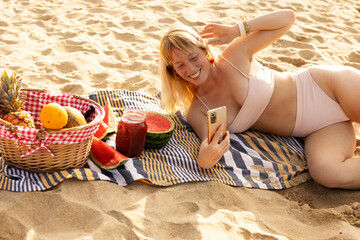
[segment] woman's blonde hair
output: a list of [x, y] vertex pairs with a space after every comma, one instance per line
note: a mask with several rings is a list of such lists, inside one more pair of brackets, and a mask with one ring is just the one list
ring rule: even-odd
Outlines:
[[162, 38], [160, 44], [160, 74], [162, 86], [161, 98], [164, 103], [166, 112], [173, 113], [179, 110], [186, 114], [192, 102], [196, 92], [196, 86], [184, 80], [179, 80], [180, 76], [177, 76], [176, 72], [172, 64], [173, 60], [171, 55], [172, 49], [176, 48], [190, 55], [192, 48], [200, 48], [204, 50], [213, 57], [215, 57], [213, 49], [190, 27], [184, 25], [172, 27]]

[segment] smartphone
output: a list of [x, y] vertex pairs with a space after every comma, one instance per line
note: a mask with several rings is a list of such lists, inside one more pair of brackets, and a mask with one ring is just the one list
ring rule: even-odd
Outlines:
[[223, 138], [226, 134], [226, 115], [227, 117], [226, 110], [226, 106], [223, 106], [221, 107], [209, 110], [207, 113], [208, 125], [208, 137], [209, 143], [210, 143], [216, 131], [221, 124], [225, 125], [224, 126], [223, 131], [220, 137], [219, 142], [221, 142]]

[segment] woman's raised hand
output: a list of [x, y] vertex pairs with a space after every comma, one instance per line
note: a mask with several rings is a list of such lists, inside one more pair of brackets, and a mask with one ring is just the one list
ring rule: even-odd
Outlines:
[[207, 24], [199, 33], [199, 35], [204, 39], [208, 39], [208, 44], [217, 45], [225, 44], [230, 42], [239, 35], [239, 30], [236, 24], [231, 26], [227, 25], [213, 24]]

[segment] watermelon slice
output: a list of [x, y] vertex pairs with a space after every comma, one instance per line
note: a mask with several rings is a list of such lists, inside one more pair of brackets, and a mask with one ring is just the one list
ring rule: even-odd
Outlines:
[[105, 138], [108, 134], [108, 130], [109, 128], [107, 124], [102, 121], [101, 121], [99, 125], [99, 127], [97, 131], [95, 132], [94, 137], [98, 138], [99, 139], [105, 139]]
[[108, 100], [107, 100], [105, 104], [104, 111], [105, 111], [105, 115], [103, 121], [103, 122], [107, 124], [109, 128], [108, 131], [112, 131], [115, 132], [116, 130], [117, 125], [116, 124], [116, 120], [114, 112], [111, 105]]
[[99, 127], [97, 131], [94, 136], [98, 138], [103, 140], [105, 139], [112, 134], [114, 134], [116, 131], [116, 120], [115, 115], [111, 106], [108, 100], [107, 100], [105, 104], [104, 110], [105, 114], [104, 118], [102, 122], [100, 122]]
[[168, 117], [160, 113], [154, 112], [146, 112], [147, 136], [146, 134], [145, 148], [156, 148], [154, 149], [160, 148], [165, 146], [170, 139], [172, 135], [174, 128], [174, 124], [172, 120]]
[[117, 151], [112, 147], [107, 144], [101, 140], [95, 137], [94, 136], [92, 143], [90, 151], [90, 157], [94, 163], [98, 165], [100, 168], [105, 169], [113, 169], [123, 165], [124, 163], [128, 161], [128, 158]]

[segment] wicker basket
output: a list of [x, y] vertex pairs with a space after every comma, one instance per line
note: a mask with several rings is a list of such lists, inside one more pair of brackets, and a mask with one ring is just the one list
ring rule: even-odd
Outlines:
[[[17, 136], [19, 128], [0, 118], [0, 128], [2, 124], [9, 131], [6, 135], [7, 137], [0, 137], [0, 150], [5, 161], [8, 165], [31, 172], [51, 172], [73, 168], [83, 167], [86, 163], [90, 150], [93, 137], [98, 127], [104, 116], [104, 109], [97, 103], [89, 99], [74, 95], [68, 95], [78, 102], [94, 106], [96, 110], [94, 115], [89, 123], [85, 125], [76, 127], [57, 130], [41, 129], [37, 132], [35, 143], [25, 143], [18, 139], [14, 140], [9, 136]], [[71, 144], [60, 144], [54, 141], [54, 145], [51, 141], [46, 147], [39, 147], [39, 142], [44, 141], [46, 137], [59, 138], [63, 136], [70, 137], [74, 134], [82, 134], [82, 131], [86, 131], [88, 138]], [[23, 90], [23, 93], [34, 92], [39, 92], [43, 94], [44, 90]], [[36, 148], [37, 146], [39, 148], [30, 154], [24, 155], [31, 149]]]

